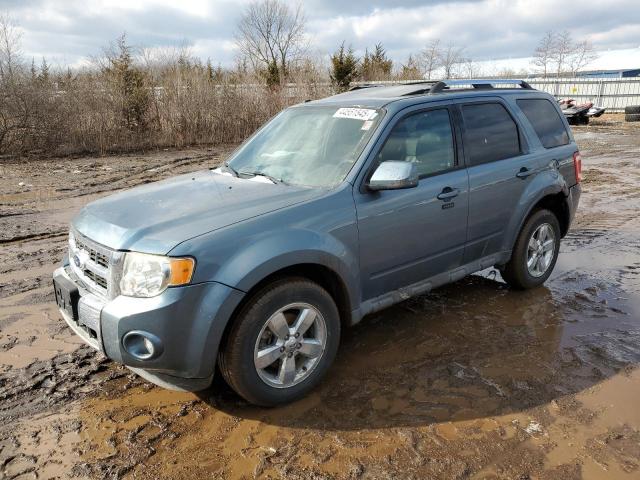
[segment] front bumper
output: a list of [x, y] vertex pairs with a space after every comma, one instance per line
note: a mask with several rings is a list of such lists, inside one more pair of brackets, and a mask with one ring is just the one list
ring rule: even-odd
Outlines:
[[[198, 390], [206, 387], [212, 380], [220, 340], [228, 321], [245, 293], [217, 282], [209, 282], [170, 288], [157, 297], [149, 298], [137, 298], [118, 296], [112, 300], [105, 299], [85, 290], [73, 279], [73, 275], [63, 266], [54, 271], [54, 278], [63, 278], [74, 283], [79, 290], [78, 313], [77, 323], [66, 311], [59, 309], [62, 316], [71, 329], [92, 347], [103, 352], [108, 357], [131, 368], [145, 378], [166, 388], [185, 390]], [[158, 354], [146, 359], [136, 357], [123, 343], [123, 337], [132, 331], [147, 333], [159, 342]]]

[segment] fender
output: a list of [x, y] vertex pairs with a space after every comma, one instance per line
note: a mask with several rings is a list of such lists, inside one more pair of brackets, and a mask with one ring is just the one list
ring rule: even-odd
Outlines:
[[[206, 337], [199, 376], [209, 376], [215, 363], [221, 339], [235, 309], [250, 290], [265, 278], [281, 269], [301, 264], [317, 264], [332, 270], [341, 278], [346, 288], [352, 310], [356, 310], [360, 303], [357, 250], [353, 251], [344, 243], [330, 233], [320, 233], [302, 228], [287, 228], [277, 231], [263, 231], [258, 234], [239, 236], [234, 243], [228, 238], [213, 240], [213, 236], [207, 241], [204, 236], [197, 239], [209, 245], [207, 250], [217, 253], [208, 257], [208, 263], [203, 256], [195, 268], [201, 267], [201, 276], [208, 279], [202, 283], [225, 286], [216, 290], [215, 294], [204, 299], [198, 309], [211, 319], [201, 331]], [[349, 234], [343, 232], [346, 238], [351, 238]], [[352, 229], [347, 225], [347, 232]]]
[[[265, 278], [281, 269], [301, 264], [317, 264], [328, 268], [336, 273], [342, 280], [346, 287], [352, 312], [360, 302], [360, 296], [358, 278], [353, 274], [359, 271], [358, 260], [346, 246], [330, 235], [323, 236], [309, 230], [299, 229], [286, 229], [275, 234], [265, 236], [257, 241], [253, 241], [250, 246], [238, 249], [235, 254], [221, 265], [215, 276], [214, 284], [233, 285], [230, 289], [232, 293], [220, 303], [221, 309], [210, 324], [206, 342], [207, 347], [203, 353], [202, 365], [209, 366], [215, 365], [215, 361], [224, 332], [232, 316], [234, 310], [249, 291]], [[212, 374], [205, 367], [200, 373], [206, 375]], [[269, 257], [264, 256], [268, 251]], [[300, 246], [307, 247], [302, 250]]]
[[529, 180], [529, 184], [523, 193], [507, 228], [508, 235], [505, 236], [505, 243], [503, 246], [503, 251], [512, 251], [514, 247], [517, 237], [521, 230], [526, 220], [537, 203], [546, 196], [555, 195], [562, 192], [566, 200], [569, 194], [569, 189], [563, 176], [553, 166], [547, 166]]
[[301, 264], [315, 264], [323, 266], [335, 272], [342, 280], [347, 290], [352, 311], [360, 304], [359, 277], [359, 261], [356, 254], [334, 236], [299, 228], [290, 228], [261, 237], [247, 248], [240, 249], [222, 265], [213, 280], [233, 287], [247, 293], [264, 278], [282, 269]]

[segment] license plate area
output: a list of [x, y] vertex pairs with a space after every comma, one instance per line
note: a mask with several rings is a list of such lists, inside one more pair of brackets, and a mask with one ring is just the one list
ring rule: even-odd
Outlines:
[[78, 322], [78, 306], [80, 295], [77, 287], [70, 281], [63, 277], [56, 277], [53, 281], [56, 302], [59, 308], [65, 311], [73, 321]]

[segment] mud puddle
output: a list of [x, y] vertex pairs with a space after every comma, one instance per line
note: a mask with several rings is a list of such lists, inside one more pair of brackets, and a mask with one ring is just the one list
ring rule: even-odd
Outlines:
[[[574, 130], [586, 167], [579, 215], [563, 244], [557, 268], [545, 287], [524, 293], [508, 290], [495, 270], [489, 270], [382, 311], [346, 332], [336, 364], [322, 385], [308, 397], [289, 406], [266, 410], [246, 405], [221, 382], [200, 395], [168, 392], [150, 385], [77, 342], [56, 315], [49, 284], [51, 269], [64, 253], [66, 221], [86, 201], [107, 191], [210, 165], [226, 152], [164, 152], [143, 156], [44, 161], [27, 183], [56, 193], [25, 198], [16, 186], [29, 170], [25, 165], [4, 166], [0, 193], [2, 247], [0, 261], [0, 478], [328, 478], [623, 479], [640, 477], [640, 409], [636, 408], [640, 389], [640, 195], [639, 131], [607, 122]], [[15, 241], [16, 232], [21, 221], [30, 226], [31, 239]], [[77, 183], [74, 170], [98, 172]], [[63, 180], [56, 171], [68, 171]]]

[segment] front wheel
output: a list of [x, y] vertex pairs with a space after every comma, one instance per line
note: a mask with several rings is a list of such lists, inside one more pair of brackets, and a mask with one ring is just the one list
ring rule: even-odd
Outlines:
[[275, 282], [263, 288], [254, 295], [236, 318], [220, 356], [220, 369], [227, 383], [240, 395], [253, 404], [269, 406], [290, 402], [303, 396], [318, 384], [333, 362], [338, 348], [340, 333], [340, 322], [337, 308], [331, 296], [320, 286], [305, 279], [283, 279]]
[[502, 278], [511, 286], [520, 289], [528, 289], [536, 287], [544, 283], [552, 272], [558, 257], [560, 242], [560, 226], [557, 218], [550, 210], [538, 210], [527, 219], [518, 237], [510, 260], [501, 271]]

